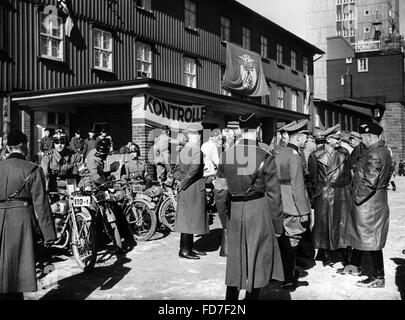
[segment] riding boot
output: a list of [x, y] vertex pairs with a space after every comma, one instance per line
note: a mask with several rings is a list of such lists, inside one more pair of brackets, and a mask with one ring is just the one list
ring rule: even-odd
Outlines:
[[259, 300], [261, 291], [261, 288], [255, 288], [250, 292], [246, 291], [245, 301], [246, 300]]
[[295, 268], [296, 264], [297, 247], [296, 246], [294, 247], [286, 248], [284, 249], [283, 260], [284, 276], [285, 280], [282, 285], [281, 287], [284, 289], [290, 290], [295, 290], [296, 286]]
[[195, 259], [193, 260], [200, 259], [200, 258], [197, 254], [193, 253], [193, 236], [194, 235], [190, 234], [181, 233], [180, 240], [180, 246], [179, 257], [189, 259]]
[[221, 245], [220, 249], [219, 256], [223, 257], [227, 257], [228, 253], [228, 247], [227, 242], [228, 244], [227, 233], [227, 229], [223, 228], [225, 229], [222, 229], [221, 241]]
[[237, 301], [239, 297], [239, 289], [237, 287], [227, 286], [226, 293], [226, 295], [225, 300], [232, 301]]

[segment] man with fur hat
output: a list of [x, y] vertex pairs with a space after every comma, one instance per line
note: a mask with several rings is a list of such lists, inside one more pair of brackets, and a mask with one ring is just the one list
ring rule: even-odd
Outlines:
[[308, 120], [292, 123], [283, 129], [288, 136], [289, 141], [286, 147], [282, 148], [276, 156], [278, 175], [280, 183], [284, 218], [283, 216], [284, 231], [281, 239], [280, 239], [285, 279], [282, 288], [293, 292], [299, 285], [309, 285], [305, 282], [298, 282], [296, 274], [296, 260], [298, 248], [304, 234], [307, 230], [310, 224], [311, 207], [304, 179], [304, 161], [301, 153], [306, 144], [309, 131], [307, 130]]
[[270, 280], [284, 281], [282, 263], [277, 238], [283, 231], [282, 220], [282, 206], [276, 164], [273, 156], [261, 148], [256, 140], [259, 124], [253, 112], [240, 117], [239, 122], [241, 133], [241, 140], [222, 154], [217, 174], [216, 190], [224, 191], [219, 203], [222, 208], [226, 208], [228, 194], [230, 203], [227, 225], [228, 235], [228, 250], [225, 285], [227, 285], [226, 300], [237, 300], [241, 289], [246, 290], [246, 299], [259, 299], [261, 288], [267, 286]]
[[356, 283], [357, 286], [368, 288], [381, 288], [385, 286], [385, 276], [382, 250], [386, 243], [389, 225], [389, 208], [388, 203], [387, 190], [393, 170], [391, 155], [385, 143], [380, 137], [383, 131], [382, 127], [375, 123], [367, 123], [360, 126], [360, 133], [364, 144], [368, 149], [354, 168], [354, 176], [353, 189], [354, 205], [348, 216], [347, 227], [345, 238], [345, 244], [353, 248], [350, 264], [343, 269], [338, 270], [338, 273], [345, 274], [350, 274], [358, 276], [363, 275], [361, 268], [361, 262], [364, 252], [369, 252], [371, 257], [371, 269], [366, 279]]
[[57, 238], [51, 211], [45, 189], [45, 179], [43, 171], [40, 167], [26, 160], [28, 139], [20, 130], [13, 130], [8, 134], [7, 143], [7, 148], [9, 152], [8, 158], [0, 163], [0, 267], [0, 299], [23, 299], [23, 292], [32, 292], [37, 291], [37, 286], [35, 264], [34, 239], [36, 219], [46, 244], [50, 244]]
[[312, 153], [309, 159], [309, 168], [312, 184], [315, 188], [312, 199], [313, 206], [315, 211], [314, 216], [313, 239], [315, 248], [319, 249], [317, 259], [323, 260], [324, 266], [333, 264], [339, 261], [345, 264], [346, 255], [344, 239], [344, 232], [346, 224], [346, 220], [350, 210], [352, 202], [351, 192], [352, 194], [351, 184], [352, 178], [350, 156], [347, 150], [340, 147], [342, 136], [340, 129], [340, 124], [328, 129], [321, 133], [325, 138], [325, 144], [323, 148]]

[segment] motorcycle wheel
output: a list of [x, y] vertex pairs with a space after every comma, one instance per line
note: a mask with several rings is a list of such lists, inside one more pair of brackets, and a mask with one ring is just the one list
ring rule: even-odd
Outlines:
[[72, 230], [72, 242], [71, 246], [73, 254], [79, 267], [85, 272], [88, 272], [93, 270], [96, 262], [97, 252], [96, 246], [94, 224], [90, 221], [86, 221], [85, 217], [79, 213], [75, 215], [76, 222], [76, 226], [77, 230]]
[[156, 233], [157, 219], [155, 214], [144, 201], [134, 201], [131, 205], [127, 206], [124, 212], [126, 218], [133, 234], [135, 239], [139, 241], [146, 241], [150, 239]]
[[[110, 222], [108, 222], [106, 217], [104, 215], [105, 223], [108, 227], [108, 234], [116, 249], [121, 250], [123, 249], [122, 241], [121, 236], [119, 231], [118, 226], [116, 221]], [[107, 207], [106, 210], [111, 210], [110, 215], [111, 213], [115, 215], [111, 208]]]
[[163, 202], [159, 209], [159, 218], [162, 223], [168, 228], [172, 231], [174, 231], [175, 220], [176, 216], [176, 210], [174, 205], [172, 199], [168, 198], [163, 201]]

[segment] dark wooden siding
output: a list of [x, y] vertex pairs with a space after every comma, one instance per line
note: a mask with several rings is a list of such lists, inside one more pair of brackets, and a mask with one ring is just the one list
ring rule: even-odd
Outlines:
[[[283, 41], [286, 67], [290, 64], [288, 51], [293, 47], [299, 57], [303, 54], [309, 57], [310, 70], [312, 70], [313, 49], [295, 41], [291, 36], [263, 18], [233, 1], [198, 0], [197, 32], [187, 31], [184, 27], [184, 0], [152, 1], [153, 13], [148, 13], [136, 7], [136, 0], [109, 1], [105, 0], [73, 0], [71, 9], [76, 25], [71, 37], [65, 37], [64, 54], [65, 58], [63, 63], [39, 57], [39, 14], [47, 4], [56, 4], [56, 0], [8, 0], [6, 30], [9, 35], [5, 49], [0, 56], [0, 94], [15, 91], [35, 90], [59, 88], [89, 84], [95, 84], [113, 80], [131, 80], [136, 78], [135, 61], [136, 57], [135, 44], [138, 40], [154, 45], [153, 78], [182, 85], [182, 57], [186, 55], [198, 59], [200, 65], [198, 69], [198, 88], [209, 92], [220, 93], [219, 68], [225, 64], [225, 46], [221, 45], [220, 32], [220, 15], [231, 17], [231, 36], [233, 42], [241, 44], [241, 25], [251, 29], [253, 51], [260, 52], [260, 35], [266, 35], [270, 39], [269, 57], [275, 60], [275, 45], [277, 41]], [[113, 73], [107, 73], [93, 70], [93, 27], [101, 28], [113, 33], [114, 38], [113, 53]], [[288, 68], [274, 72], [270, 64], [264, 61], [266, 77], [281, 82], [285, 85], [301, 88], [305, 85], [305, 80], [301, 73], [296, 78]], [[302, 58], [297, 64], [297, 69], [302, 70]]]

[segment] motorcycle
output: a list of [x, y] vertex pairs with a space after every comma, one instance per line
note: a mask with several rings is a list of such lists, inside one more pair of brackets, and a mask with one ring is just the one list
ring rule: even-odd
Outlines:
[[79, 268], [86, 272], [93, 270], [96, 260], [97, 255], [94, 223], [91, 215], [85, 212], [80, 210], [80, 205], [84, 199], [66, 190], [60, 190], [57, 192], [50, 192], [49, 197], [55, 201], [51, 201], [51, 208], [54, 218], [57, 235], [57, 239], [53, 246], [62, 249], [67, 249], [70, 247]]

